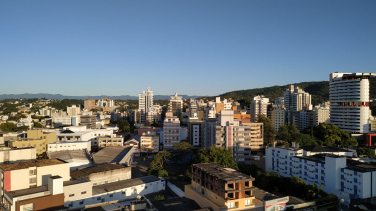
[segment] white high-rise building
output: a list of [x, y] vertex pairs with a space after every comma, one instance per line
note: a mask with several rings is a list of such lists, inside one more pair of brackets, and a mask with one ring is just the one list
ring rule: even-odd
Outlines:
[[266, 98], [262, 95], [258, 95], [257, 97], [256, 95], [251, 103], [250, 107], [251, 115], [251, 120], [252, 122], [256, 122], [259, 114], [263, 114], [263, 115], [267, 116], [267, 107], [270, 103], [269, 102], [269, 98]]
[[110, 108], [115, 106], [114, 102], [115, 101], [107, 98], [103, 98], [102, 100], [99, 99], [96, 105], [96, 107], [102, 108], [103, 107], [110, 107]]
[[285, 107], [287, 110], [300, 111], [304, 109], [306, 107], [310, 107], [311, 105], [311, 95], [298, 87], [294, 88], [294, 85], [290, 85], [290, 88], [285, 91], [284, 92], [284, 101]]
[[376, 75], [375, 73], [336, 73], [330, 73], [329, 88], [330, 112], [330, 122], [334, 124], [341, 129], [347, 131], [354, 133], [369, 133], [369, 120], [370, 116], [369, 101], [369, 78]]
[[139, 94], [139, 110], [141, 117], [141, 123], [144, 123], [146, 119], [146, 112], [149, 110], [147, 109], [153, 106], [153, 91], [150, 91], [150, 88], [148, 88], [147, 91], [143, 91], [143, 93], [141, 94]]

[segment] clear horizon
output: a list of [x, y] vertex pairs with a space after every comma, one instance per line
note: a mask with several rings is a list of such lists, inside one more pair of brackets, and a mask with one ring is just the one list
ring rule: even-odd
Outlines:
[[327, 81], [331, 72], [376, 72], [376, 12], [376, 1], [371, 0], [357, 1], [324, 0], [312, 1], [287, 0], [282, 2], [277, 0], [257, 1], [213, 1], [171, 1], [99, 1], [95, 0], [71, 1], [15, 1], [0, 1], [0, 27], [3, 31], [0, 35], [0, 70], [1, 74], [0, 94], [50, 93], [71, 96], [127, 95], [136, 96], [150, 87], [155, 95], [172, 95], [176, 92], [186, 95], [213, 96], [232, 91], [285, 85], [294, 83], [314, 81]]

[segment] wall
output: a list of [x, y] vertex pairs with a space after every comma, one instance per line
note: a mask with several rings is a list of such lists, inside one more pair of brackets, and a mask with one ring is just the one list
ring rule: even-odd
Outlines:
[[9, 177], [6, 173], [5, 176], [5, 187], [7, 187], [7, 184], [11, 184], [10, 185], [9, 189], [6, 188], [7, 192], [8, 190], [11, 191], [18, 190], [28, 188], [30, 187], [29, 178], [29, 169], [20, 169], [18, 170], [8, 171]]
[[[36, 159], [36, 149], [34, 148], [24, 148], [26, 149], [22, 149], [8, 150], [0, 151], [0, 164], [3, 164], [5, 161], [5, 157], [8, 157], [7, 162], [12, 163], [23, 161], [27, 161]], [[5, 154], [10, 154], [6, 156]]]
[[68, 202], [65, 202], [65, 206], [72, 208], [77, 208], [91, 205], [99, 203], [109, 202], [121, 200], [134, 199], [135, 197], [139, 195], [141, 196], [157, 192], [165, 189], [165, 186], [164, 181], [159, 180], [154, 182], [139, 185], [107, 192], [96, 195], [94, 195], [89, 197], [85, 197]]
[[214, 211], [222, 211], [227, 210], [229, 209], [225, 206], [219, 206], [202, 196], [202, 195], [193, 189], [192, 185], [186, 185], [185, 188], [185, 197], [193, 200], [202, 208], [206, 207], [210, 207], [213, 208]]
[[93, 185], [98, 185], [102, 184], [109, 183], [122, 180], [131, 179], [131, 167], [126, 167], [128, 168], [117, 169], [113, 169], [115, 170], [101, 172], [95, 173], [90, 174], [89, 179], [92, 183], [93, 181]]
[[56, 151], [71, 150], [78, 150], [87, 149], [90, 153], [91, 149], [91, 142], [89, 141], [78, 141], [74, 142], [60, 142], [48, 144], [48, 151], [52, 151], [52, 152]]
[[85, 182], [71, 185], [65, 186], [63, 187], [64, 195], [65, 195], [64, 202], [68, 202], [75, 201], [80, 199], [85, 198], [92, 196], [92, 188], [93, 184], [90, 180], [90, 182]]
[[62, 209], [64, 205], [64, 194], [58, 194], [56, 195], [52, 195], [36, 198], [31, 199], [17, 202], [16, 203], [15, 207], [14, 205], [16, 211], [21, 211], [20, 208], [21, 205], [29, 204], [30, 203], [34, 203], [34, 210], [46, 210], [44, 211], [51, 210], [55, 210]]
[[62, 163], [64, 164], [51, 165], [49, 166], [37, 167], [37, 186], [47, 185], [48, 183], [48, 177], [55, 175], [58, 175], [62, 177], [63, 179], [63, 181], [69, 181], [70, 179], [70, 163]]

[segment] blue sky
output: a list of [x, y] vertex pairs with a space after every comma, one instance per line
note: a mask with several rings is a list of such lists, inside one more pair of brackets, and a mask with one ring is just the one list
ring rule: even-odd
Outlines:
[[149, 87], [155, 94], [172, 95], [176, 92], [180, 94], [199, 95], [216, 95], [229, 91], [263, 87], [308, 81], [317, 81], [328, 80], [330, 72], [376, 72], [376, 0], [353, 1], [343, 0], [334, 1], [328, 0], [297, 1], [239, 0], [232, 1], [210, 0], [165, 0], [111, 0], [105, 1], [89, 0], [71, 1], [67, 0], [21, 1], [0, 1], [0, 94], [41, 93], [72, 95], [136, 95]]

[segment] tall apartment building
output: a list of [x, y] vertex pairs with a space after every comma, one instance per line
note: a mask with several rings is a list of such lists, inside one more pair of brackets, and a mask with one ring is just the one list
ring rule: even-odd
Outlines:
[[91, 111], [90, 110], [95, 108], [95, 100], [91, 99], [86, 99], [84, 102], [84, 109], [86, 109], [87, 111]]
[[204, 121], [203, 121], [198, 118], [190, 117], [188, 123], [188, 142], [194, 147], [200, 148], [204, 147]]
[[160, 122], [162, 119], [162, 106], [158, 105], [154, 105], [152, 106], [147, 109], [146, 116], [146, 120], [147, 120], [151, 123], [156, 122]]
[[174, 145], [180, 142], [180, 121], [178, 117], [172, 115], [172, 112], [166, 112], [166, 116], [164, 122], [163, 128], [164, 134], [164, 150], [172, 150]]
[[148, 88], [147, 91], [143, 91], [143, 93], [141, 94], [139, 94], [139, 109], [141, 117], [141, 123], [145, 123], [146, 118], [146, 114], [149, 108], [153, 106], [153, 91], [150, 91], [150, 88]]
[[299, 111], [303, 110], [303, 109], [311, 106], [311, 95], [298, 87], [294, 88], [294, 85], [290, 85], [290, 88], [285, 91], [284, 92], [284, 98], [285, 108], [288, 110]]
[[265, 98], [263, 95], [259, 95], [254, 97], [252, 102], [251, 103], [250, 107], [251, 115], [251, 121], [253, 122], [257, 122], [258, 116], [259, 114], [263, 114], [263, 115], [267, 116], [267, 107], [270, 103], [269, 102], [269, 98]]
[[153, 153], [155, 154], [159, 152], [160, 134], [155, 132], [156, 131], [147, 131], [149, 132], [142, 133], [142, 135], [140, 137], [140, 152], [143, 153]]
[[177, 95], [177, 92], [175, 92], [175, 95], [170, 97], [170, 99], [168, 111], [172, 112], [174, 116], [178, 116], [179, 117], [183, 110], [183, 102], [182, 97]]
[[257, 151], [263, 149], [263, 142], [264, 144], [263, 135], [263, 123], [243, 123], [238, 120], [234, 120], [234, 111], [230, 110], [222, 110], [219, 115], [219, 124], [206, 124], [205, 129], [206, 136], [209, 140], [205, 147], [213, 145], [219, 147], [224, 147], [227, 149], [231, 149], [233, 157], [234, 157], [236, 162], [240, 162], [251, 163], [251, 150]]
[[241, 173], [234, 170], [215, 163], [203, 163], [201, 164], [193, 164], [192, 171], [192, 177], [191, 184], [185, 186], [185, 197], [193, 200], [203, 208], [206, 207], [211, 207], [215, 211], [235, 209], [236, 210], [248, 210], [254, 208], [256, 203], [255, 198], [252, 193], [252, 183], [255, 179], [252, 177]]
[[[250, 146], [251, 151], [259, 151], [264, 149], [264, 130], [263, 123], [242, 123], [242, 125], [251, 127], [250, 128], [250, 143], [248, 143], [248, 146]], [[247, 147], [247, 143], [245, 143], [244, 142], [243, 147]], [[242, 146], [242, 142], [238, 145], [241, 147]], [[242, 141], [244, 140], [240, 140], [238, 141]]]
[[271, 121], [273, 126], [276, 131], [278, 131], [280, 127], [286, 123], [286, 110], [282, 108], [278, 107], [275, 108], [274, 107], [270, 113], [271, 119]]
[[69, 107], [67, 107], [67, 112], [68, 116], [76, 116], [81, 113], [81, 111], [80, 107], [75, 106], [77, 105], [73, 105]]
[[352, 133], [369, 133], [369, 128], [370, 111], [369, 106], [369, 78], [376, 75], [375, 73], [336, 73], [330, 73], [329, 84], [330, 115], [330, 122], [334, 124], [339, 128]]

